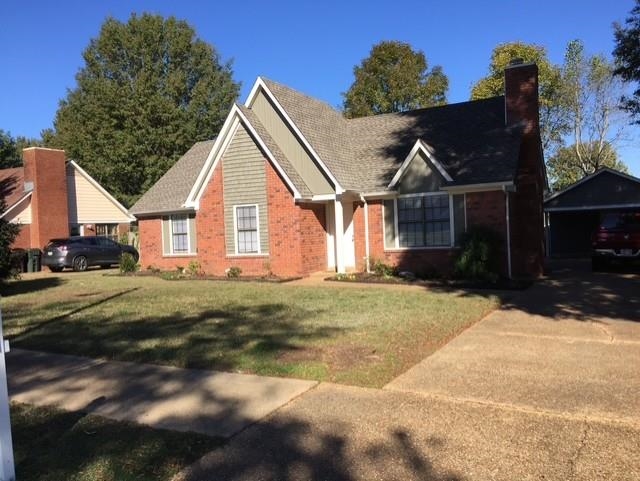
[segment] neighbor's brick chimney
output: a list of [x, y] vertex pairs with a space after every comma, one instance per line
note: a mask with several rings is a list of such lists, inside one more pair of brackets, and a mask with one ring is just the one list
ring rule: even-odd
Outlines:
[[512, 125], [521, 121], [526, 122], [524, 129], [524, 135], [528, 136], [533, 133], [538, 133], [539, 127], [538, 79], [538, 69], [536, 63], [524, 63], [519, 59], [515, 59], [505, 70], [505, 112], [507, 125]]
[[23, 150], [25, 185], [30, 183], [33, 190], [31, 201], [32, 222], [30, 227], [31, 247], [42, 249], [50, 239], [69, 236], [66, 167], [65, 151], [61, 150], [36, 147], [31, 147]]

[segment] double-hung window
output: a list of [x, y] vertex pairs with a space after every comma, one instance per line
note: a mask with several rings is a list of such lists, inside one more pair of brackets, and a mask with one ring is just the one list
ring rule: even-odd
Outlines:
[[448, 194], [436, 194], [432, 195], [415, 195], [397, 198], [397, 226], [399, 247], [404, 248], [449, 246], [451, 242], [451, 225], [449, 199]]
[[188, 217], [185, 215], [176, 215], [171, 217], [171, 231], [172, 253], [181, 254], [188, 253], [189, 251]]
[[260, 249], [258, 229], [258, 209], [257, 205], [245, 205], [241, 206], [235, 206], [236, 247], [238, 254], [243, 254], [260, 253]]

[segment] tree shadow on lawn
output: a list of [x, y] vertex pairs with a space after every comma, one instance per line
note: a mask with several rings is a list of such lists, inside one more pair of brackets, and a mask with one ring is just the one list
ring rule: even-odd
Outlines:
[[226, 371], [239, 369], [251, 371], [265, 364], [272, 364], [280, 354], [299, 349], [305, 344], [315, 340], [332, 338], [344, 331], [340, 327], [310, 325], [304, 321], [319, 313], [283, 303], [267, 303], [254, 306], [227, 304], [218, 309], [209, 309], [190, 316], [177, 312], [158, 317], [148, 317], [132, 320], [126, 319], [117, 314], [102, 315], [93, 313], [82, 319], [77, 320], [69, 319], [70, 313], [47, 320], [16, 337], [13, 341], [14, 346], [19, 348], [125, 361], [171, 365], [177, 367], [222, 370]]
[[129, 479], [144, 480], [169, 479], [181, 467], [186, 467], [208, 452], [223, 444], [224, 440], [193, 433], [182, 433], [157, 429], [126, 422], [116, 422], [95, 416], [87, 416], [85, 412], [71, 412], [50, 408], [36, 408], [15, 403], [11, 408], [16, 472], [19, 480], [35, 480], [86, 479], [93, 476], [106, 480], [122, 480]]
[[30, 279], [23, 279], [0, 282], [0, 295], [6, 297], [23, 294], [37, 292], [47, 289], [60, 286], [68, 281], [59, 277], [55, 277], [46, 277]]

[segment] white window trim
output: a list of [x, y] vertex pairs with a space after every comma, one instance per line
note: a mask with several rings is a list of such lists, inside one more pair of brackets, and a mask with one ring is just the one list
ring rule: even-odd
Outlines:
[[[263, 254], [261, 247], [260, 228], [260, 219], [259, 204], [240, 204], [233, 206], [233, 216], [234, 238], [234, 256], [240, 257], [244, 257], [259, 256]], [[244, 253], [238, 252], [238, 245], [237, 214], [237, 209], [244, 207], [255, 207], [256, 211], [256, 230], [257, 234], [258, 248], [257, 252]]]
[[[191, 252], [191, 227], [190, 218], [188, 214], [176, 214], [169, 216], [169, 252], [165, 256], [179, 257], [186, 256], [192, 256], [196, 253]], [[187, 252], [174, 252], [173, 239], [173, 225], [174, 217], [186, 217], [187, 235]]]
[[[402, 251], [425, 250], [439, 250], [455, 248], [454, 229], [453, 194], [444, 192], [427, 192], [423, 193], [402, 194], [393, 199], [394, 211], [394, 224], [395, 248], [385, 248], [386, 234], [385, 234], [386, 224], [384, 214], [385, 207], [383, 203], [383, 235], [385, 235], [383, 239], [383, 246], [385, 251]], [[399, 230], [398, 207], [397, 199], [401, 198], [421, 197], [430, 196], [441, 196], [447, 194], [449, 206], [450, 240], [449, 245], [410, 247], [401, 247], [399, 244]], [[465, 206], [465, 225], [466, 223], [466, 204]]]

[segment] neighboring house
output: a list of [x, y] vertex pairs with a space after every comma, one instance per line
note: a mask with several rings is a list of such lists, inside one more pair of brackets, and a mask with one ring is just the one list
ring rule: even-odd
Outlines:
[[74, 161], [66, 161], [65, 152], [61, 150], [34, 147], [23, 150], [24, 167], [0, 170], [0, 194], [4, 198], [6, 206], [0, 217], [21, 226], [20, 232], [13, 245], [14, 248], [43, 248], [50, 239], [65, 237], [72, 235], [103, 235], [116, 240], [121, 236], [129, 232], [130, 223], [135, 220], [121, 204], [102, 187]]
[[603, 168], [547, 198], [543, 204], [546, 216], [548, 252], [551, 257], [591, 257], [591, 236], [598, 227], [603, 214], [607, 212], [640, 211], [640, 179], [609, 168]]
[[506, 69], [506, 96], [399, 113], [348, 119], [325, 103], [274, 82], [259, 77], [244, 105], [234, 105], [215, 141], [197, 143], [130, 209], [139, 221], [141, 263], [169, 270], [196, 260], [206, 273], [221, 274], [234, 265], [245, 274], [303, 275], [326, 269], [338, 271], [363, 270], [372, 258], [418, 273], [450, 271], [462, 234], [473, 225], [492, 226], [504, 239], [500, 246], [503, 275], [511, 277], [537, 277], [543, 270], [543, 223], [542, 200], [546, 182], [539, 132], [537, 66], [520, 64]]

